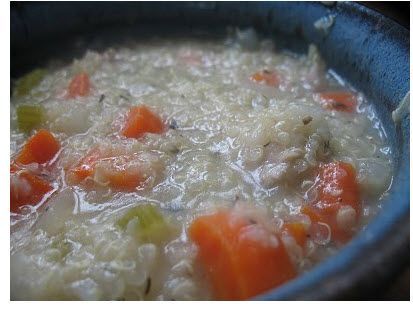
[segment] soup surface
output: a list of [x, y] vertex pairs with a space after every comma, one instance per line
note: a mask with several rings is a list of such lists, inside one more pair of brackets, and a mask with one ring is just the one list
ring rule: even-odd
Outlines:
[[359, 92], [347, 85], [325, 65], [314, 46], [303, 56], [277, 51], [271, 41], [246, 38], [244, 32], [221, 41], [171, 40], [156, 39], [109, 49], [103, 52], [90, 51], [69, 65], [55, 65], [34, 71], [16, 81], [11, 103], [11, 161], [10, 165], [11, 199], [11, 299], [155, 300], [247, 299], [276, 287], [298, 276], [333, 254], [351, 239], [380, 209], [381, 200], [391, 184], [392, 174], [391, 152], [384, 132], [371, 104]]

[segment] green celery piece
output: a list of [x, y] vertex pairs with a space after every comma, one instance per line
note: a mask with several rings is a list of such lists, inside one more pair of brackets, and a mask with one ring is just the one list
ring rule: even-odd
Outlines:
[[51, 246], [51, 248], [59, 250], [60, 254], [60, 256], [59, 260], [63, 260], [73, 249], [71, 244], [65, 239], [65, 235], [64, 234], [60, 234], [52, 241]]
[[28, 133], [33, 129], [39, 127], [45, 118], [45, 113], [44, 109], [40, 106], [34, 105], [22, 105], [17, 107], [17, 118], [18, 128], [22, 131]]
[[24, 96], [30, 93], [30, 91], [40, 83], [43, 79], [46, 74], [47, 71], [43, 69], [35, 69], [18, 80], [16, 84], [15, 91], [16, 96]]
[[128, 211], [117, 221], [116, 225], [125, 231], [131, 220], [136, 220], [136, 224], [134, 228], [134, 235], [140, 242], [147, 243], [147, 242], [159, 244], [173, 234], [174, 230], [170, 223], [167, 222], [156, 205], [152, 204], [142, 204], [134, 207]]

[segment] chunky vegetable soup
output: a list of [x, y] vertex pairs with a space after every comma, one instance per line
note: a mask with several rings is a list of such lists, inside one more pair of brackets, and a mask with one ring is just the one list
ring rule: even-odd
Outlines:
[[276, 51], [269, 40], [246, 40], [239, 32], [237, 37], [221, 41], [169, 40], [156, 39], [98, 52], [90, 51], [69, 65], [52, 65], [32, 71], [14, 82], [11, 111], [10, 206], [11, 236], [11, 299], [116, 300], [234, 300], [247, 299], [275, 288], [299, 276], [336, 252], [354, 237], [378, 211], [392, 180], [391, 152], [384, 132], [372, 106], [360, 93], [345, 83], [324, 64], [315, 46], [310, 46], [306, 56]]

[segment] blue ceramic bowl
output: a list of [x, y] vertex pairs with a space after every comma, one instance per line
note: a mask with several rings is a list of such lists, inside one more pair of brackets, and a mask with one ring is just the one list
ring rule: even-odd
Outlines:
[[[127, 34], [131, 37], [143, 37], [148, 34], [171, 35], [194, 33], [201, 35], [221, 33], [229, 25], [242, 27], [253, 26], [260, 33], [277, 39], [277, 45], [298, 52], [305, 51], [309, 43], [316, 43], [329, 66], [367, 96], [375, 105], [389, 138], [394, 156], [395, 172], [392, 187], [378, 216], [344, 248], [336, 255], [323, 262], [307, 273], [283, 286], [256, 297], [262, 300], [295, 299], [357, 299], [376, 298], [378, 293], [401, 269], [407, 266], [409, 259], [409, 116], [405, 116], [397, 127], [392, 120], [391, 113], [409, 90], [409, 31], [391, 20], [356, 3], [336, 3], [331, 6], [313, 2], [259, 2], [227, 3], [223, 2], [149, 3], [142, 2], [126, 3], [11, 3], [11, 76], [15, 77], [52, 57], [71, 58], [84, 50], [97, 34], [117, 39], [119, 33]], [[335, 16], [335, 21], [328, 34], [316, 30], [313, 25], [319, 18], [331, 14]], [[82, 36], [83, 44], [73, 46], [71, 39], [75, 36]]]

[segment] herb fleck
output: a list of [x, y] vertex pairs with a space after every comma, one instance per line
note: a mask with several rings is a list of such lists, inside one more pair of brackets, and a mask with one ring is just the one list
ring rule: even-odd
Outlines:
[[313, 119], [311, 116], [307, 116], [303, 118], [302, 121], [304, 125], [306, 125], [310, 123]]
[[145, 295], [146, 295], [150, 292], [151, 286], [151, 279], [152, 278], [148, 277], [146, 282]]
[[169, 150], [170, 153], [173, 154], [178, 154], [180, 151], [179, 147], [175, 145], [173, 145]]
[[323, 144], [324, 148], [324, 152], [326, 153], [329, 151], [330, 145], [330, 140], [326, 140], [325, 142], [324, 140], [324, 146]]
[[169, 125], [169, 128], [172, 129], [177, 129], [178, 127], [178, 125], [175, 119], [172, 119]]
[[332, 107], [336, 109], [343, 110], [343, 109], [346, 110], [347, 108], [348, 107], [344, 104], [340, 102], [335, 101], [335, 102], [332, 103]]
[[102, 103], [105, 98], [105, 96], [106, 95], [102, 94], [99, 99], [99, 103]]
[[122, 99], [127, 100], [125, 101], [129, 101], [131, 100], [127, 97], [123, 95], [118, 96]]

